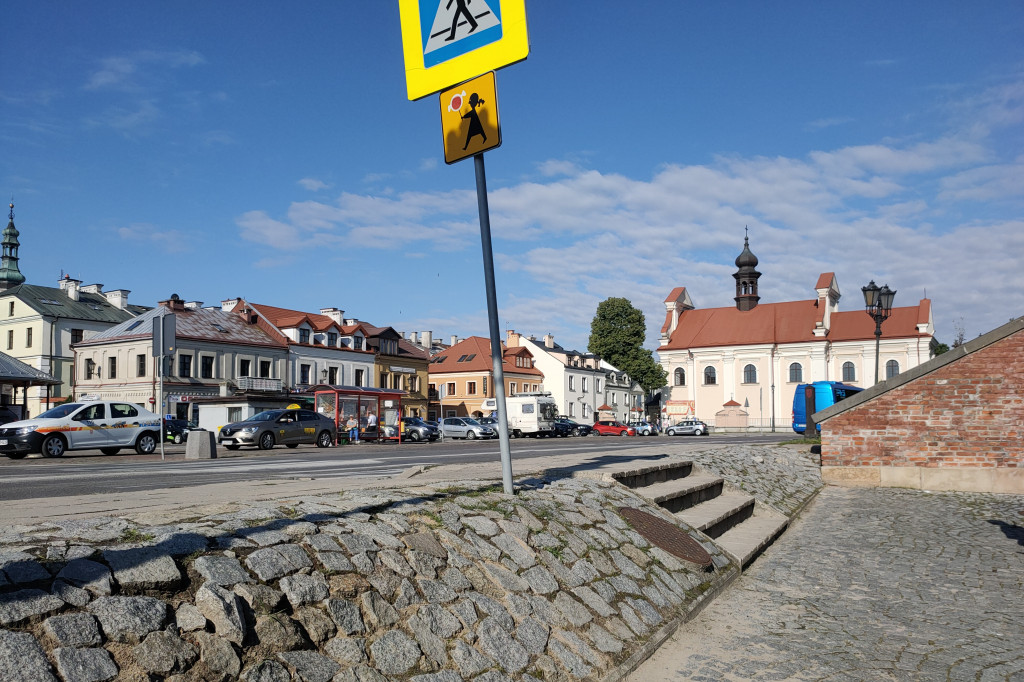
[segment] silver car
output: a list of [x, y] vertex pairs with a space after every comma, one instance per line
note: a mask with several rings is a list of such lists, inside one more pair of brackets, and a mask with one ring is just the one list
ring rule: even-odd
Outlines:
[[443, 438], [463, 438], [467, 439], [486, 438], [495, 438], [496, 432], [494, 428], [481, 424], [474, 419], [469, 417], [449, 417], [443, 419], [440, 426], [440, 431]]
[[277, 444], [283, 444], [292, 449], [301, 444], [315, 443], [318, 447], [331, 447], [336, 441], [336, 429], [333, 420], [312, 410], [302, 409], [277, 409], [263, 411], [242, 422], [233, 423], [221, 427], [218, 433], [217, 442], [229, 450], [236, 450], [242, 446], [254, 446], [265, 450], [273, 448]]
[[670, 426], [664, 431], [668, 436], [683, 435], [696, 435], [694, 436], [708, 435], [709, 431], [709, 427], [704, 422], [694, 419], [685, 419], [675, 424]]

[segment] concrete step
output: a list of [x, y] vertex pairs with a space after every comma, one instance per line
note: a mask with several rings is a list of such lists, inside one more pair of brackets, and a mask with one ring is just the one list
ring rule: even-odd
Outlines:
[[678, 512], [674, 515], [690, 526], [703, 532], [711, 538], [716, 538], [753, 516], [755, 504], [755, 500], [752, 496], [737, 492], [726, 491], [717, 497], [703, 502], [690, 508]]
[[753, 560], [785, 530], [788, 525], [788, 519], [779, 513], [769, 510], [760, 505], [755, 505], [754, 515], [716, 538], [718, 545], [736, 560], [742, 568], [746, 568]]
[[615, 472], [612, 476], [618, 482], [630, 488], [636, 489], [667, 481], [688, 477], [693, 472], [693, 462], [684, 460], [658, 464], [645, 465], [632, 469]]
[[637, 493], [673, 513], [695, 506], [703, 502], [714, 498], [721, 494], [724, 482], [720, 476], [704, 473], [693, 473], [686, 477], [635, 488]]

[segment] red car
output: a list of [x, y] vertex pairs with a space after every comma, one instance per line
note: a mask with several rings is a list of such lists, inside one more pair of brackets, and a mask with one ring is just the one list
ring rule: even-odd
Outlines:
[[598, 421], [593, 426], [592, 433], [596, 435], [607, 435], [634, 436], [636, 431], [632, 428], [617, 421]]

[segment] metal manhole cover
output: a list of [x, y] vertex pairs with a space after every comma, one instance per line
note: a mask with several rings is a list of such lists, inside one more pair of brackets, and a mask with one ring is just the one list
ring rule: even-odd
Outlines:
[[698, 565], [707, 570], [711, 568], [713, 564], [711, 556], [703, 546], [680, 528], [664, 520], [646, 512], [627, 507], [620, 507], [619, 512], [643, 537], [654, 545], [681, 559]]

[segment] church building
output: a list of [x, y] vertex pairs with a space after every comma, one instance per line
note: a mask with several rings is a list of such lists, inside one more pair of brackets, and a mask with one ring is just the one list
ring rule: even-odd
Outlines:
[[[745, 237], [743, 250], [736, 260], [735, 307], [697, 309], [685, 287], [676, 287], [665, 300], [666, 315], [657, 352], [668, 377], [668, 386], [663, 390], [662, 417], [667, 423], [694, 416], [712, 425], [725, 406], [730, 404], [730, 426], [752, 430], [790, 430], [792, 405], [797, 384], [830, 379], [866, 388], [874, 384], [876, 355], [875, 322], [865, 311], [859, 295], [853, 311], [839, 311], [840, 289], [834, 272], [821, 273], [814, 286], [816, 298], [799, 301], [760, 304], [758, 260], [749, 247], [749, 237]], [[879, 382], [930, 360], [935, 345], [931, 303], [926, 297], [914, 306], [892, 308], [890, 317], [882, 323], [879, 359]]]

